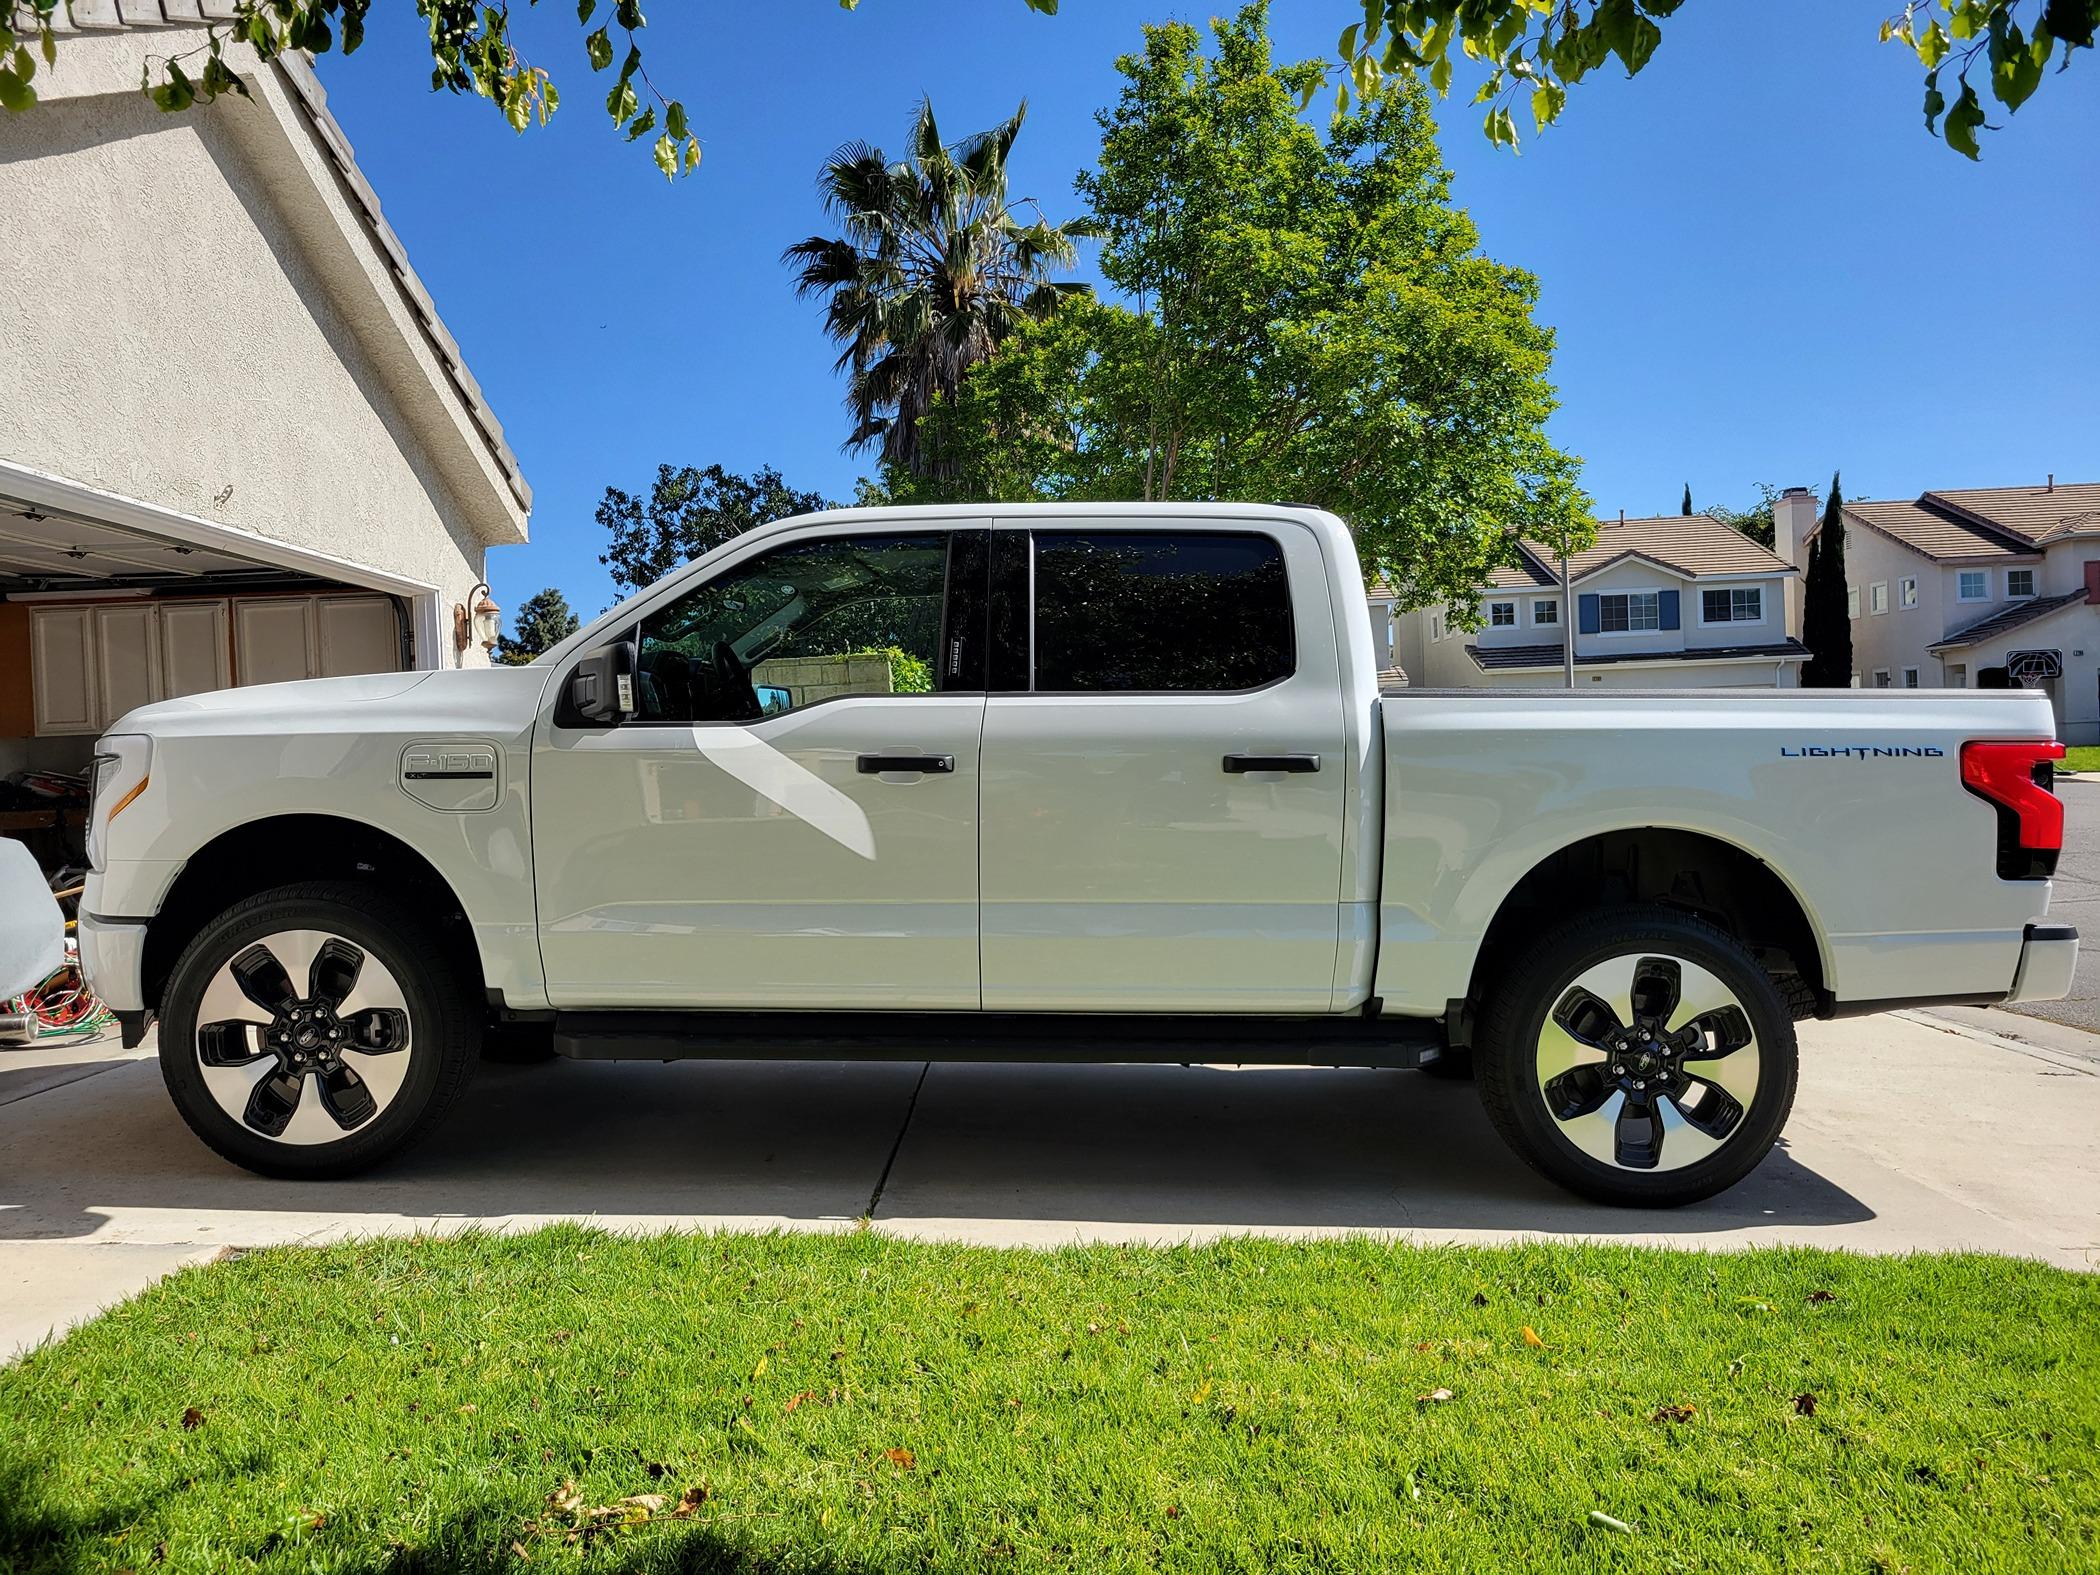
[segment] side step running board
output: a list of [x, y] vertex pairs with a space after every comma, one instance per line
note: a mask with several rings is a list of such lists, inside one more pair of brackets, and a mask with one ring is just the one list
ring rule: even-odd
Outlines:
[[1442, 1025], [1435, 1020], [1403, 1017], [1234, 1017], [942, 1012], [675, 1012], [636, 1010], [556, 1012], [552, 1047], [566, 1058], [602, 1060], [747, 1059], [778, 1060], [929, 1060], [995, 1062], [1196, 1063], [1413, 1068], [1434, 1060], [1445, 1044]]

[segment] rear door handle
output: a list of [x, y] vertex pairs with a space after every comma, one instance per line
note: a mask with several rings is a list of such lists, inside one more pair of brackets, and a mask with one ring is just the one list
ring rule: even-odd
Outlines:
[[1321, 757], [1317, 754], [1278, 754], [1272, 755], [1230, 754], [1223, 757], [1223, 770], [1228, 774], [1243, 774], [1253, 772], [1312, 773], [1320, 771]]
[[948, 774], [954, 772], [954, 756], [948, 755], [862, 754], [857, 757], [857, 771], [862, 774], [903, 773]]

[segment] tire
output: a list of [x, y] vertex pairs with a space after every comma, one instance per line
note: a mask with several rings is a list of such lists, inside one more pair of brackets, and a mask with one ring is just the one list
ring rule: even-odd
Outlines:
[[243, 900], [208, 923], [178, 959], [163, 1000], [159, 1055], [164, 1080], [179, 1113], [202, 1141], [233, 1163], [271, 1177], [313, 1179], [349, 1176], [409, 1147], [438, 1124], [464, 1089], [478, 1056], [480, 1012], [464, 987], [454, 950], [432, 926], [382, 891], [349, 882], [314, 882], [281, 887]]
[[[1516, 1153], [1547, 1178], [1584, 1197], [1616, 1205], [1671, 1207], [1707, 1198], [1735, 1184], [1765, 1159], [1783, 1128], [1795, 1096], [1798, 1059], [1792, 1016], [1782, 993], [1746, 949], [1719, 929], [1671, 909], [1628, 906], [1583, 915], [1549, 931], [1505, 969], [1489, 993], [1475, 1050], [1481, 1097], [1495, 1129]], [[1627, 1031], [1651, 1023], [1659, 1030], [1635, 1039]]]

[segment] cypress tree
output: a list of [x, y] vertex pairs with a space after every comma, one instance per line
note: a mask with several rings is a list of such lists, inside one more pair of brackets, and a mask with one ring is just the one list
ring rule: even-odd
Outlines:
[[1687, 481], [1684, 488], [1682, 507], [1682, 515], [1688, 517], [1694, 513], [1690, 488]]
[[1806, 580], [1802, 636], [1811, 653], [1802, 670], [1802, 682], [1805, 687], [1848, 687], [1851, 682], [1853, 659], [1846, 574], [1843, 502], [1839, 478], [1835, 473], [1818, 533], [1812, 545]]

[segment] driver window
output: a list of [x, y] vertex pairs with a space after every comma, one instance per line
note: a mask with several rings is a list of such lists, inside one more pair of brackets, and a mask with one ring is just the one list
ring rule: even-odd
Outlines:
[[933, 692], [949, 549], [948, 532], [887, 535], [845, 535], [791, 543], [735, 566], [650, 616], [640, 628], [635, 719], [645, 722], [749, 721], [784, 713], [844, 695], [901, 695]]

